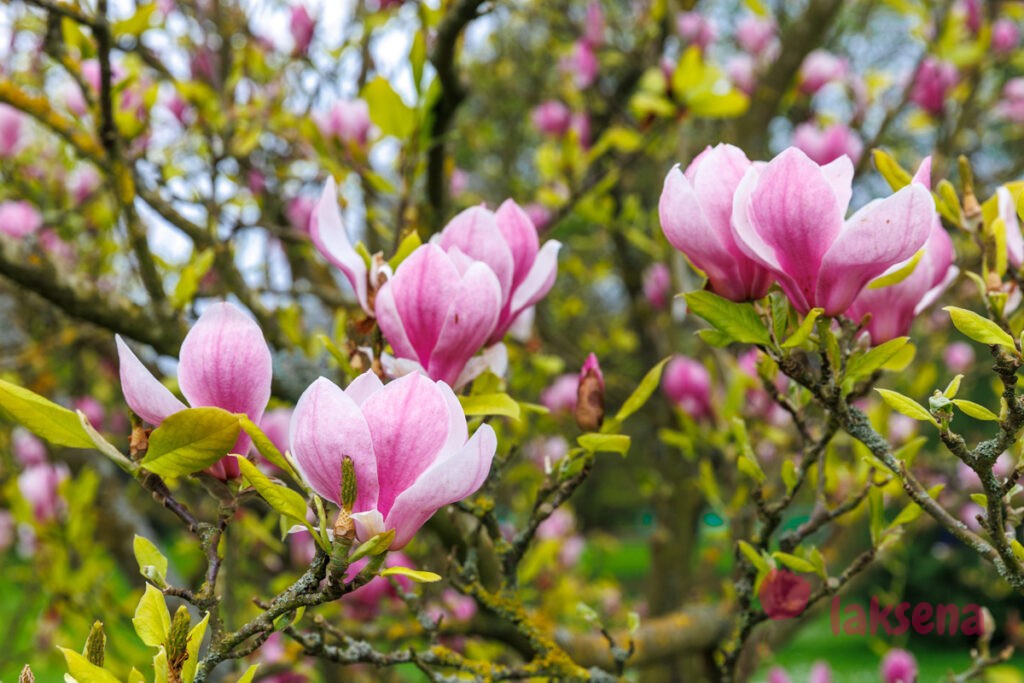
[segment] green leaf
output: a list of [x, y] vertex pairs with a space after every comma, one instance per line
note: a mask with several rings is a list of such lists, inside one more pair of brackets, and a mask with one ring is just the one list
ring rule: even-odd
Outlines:
[[113, 35], [120, 37], [125, 35], [138, 36], [150, 27], [152, 17], [159, 5], [155, 2], [149, 2], [146, 4], [140, 4], [134, 14], [130, 17], [113, 23], [111, 27]]
[[954, 187], [950, 181], [946, 179], [942, 179], [938, 183], [936, 187], [935, 197], [937, 198], [936, 205], [938, 211], [949, 223], [955, 226], [959, 226], [963, 224], [964, 217], [959, 198]]
[[400, 576], [408, 578], [417, 583], [430, 583], [440, 581], [442, 577], [434, 572], [416, 570], [401, 566], [386, 568], [379, 575], [383, 577], [392, 576]]
[[610, 452], [617, 453], [623, 456], [627, 455], [631, 442], [630, 436], [617, 434], [586, 433], [577, 438], [578, 445], [591, 453], [602, 452]]
[[746, 541], [740, 540], [737, 543], [740, 551], [751, 563], [757, 570], [767, 572], [770, 568], [764, 557], [759, 553]]
[[170, 617], [163, 593], [151, 584], [147, 584], [145, 591], [137, 607], [132, 621], [136, 632], [142, 641], [150, 647], [158, 647], [164, 645], [170, 628]]
[[927, 421], [937, 426], [937, 422], [925, 408], [913, 400], [897, 392], [884, 389], [874, 389], [881, 395], [886, 404], [898, 412], [919, 421]]
[[814, 564], [804, 559], [797, 556], [779, 551], [772, 553], [772, 557], [785, 566], [796, 571], [807, 573], [816, 573], [817, 569]]
[[112, 673], [89, 662], [87, 658], [77, 652], [67, 648], [59, 648], [63, 654], [70, 674], [78, 683], [121, 683]]
[[799, 480], [799, 472], [794, 462], [787, 459], [782, 464], [780, 473], [788, 494], [794, 490]]
[[975, 341], [990, 345], [1000, 345], [1016, 351], [1016, 347], [1013, 338], [1004, 330], [995, 323], [969, 310], [952, 306], [946, 306], [943, 310], [949, 312], [954, 325], [959, 331]]
[[876, 168], [894, 191], [897, 191], [910, 184], [912, 180], [911, 174], [907, 171], [890, 155], [881, 149], [873, 149], [872, 153]]
[[1000, 417], [987, 408], [979, 404], [963, 399], [953, 399], [953, 403], [965, 414], [976, 419], [986, 421], [998, 421]]
[[168, 560], [151, 541], [139, 535], [135, 535], [133, 541], [134, 554], [142, 576], [162, 587], [166, 584], [166, 577], [168, 566]]
[[219, 408], [202, 407], [186, 409], [170, 415], [150, 435], [148, 451], [141, 464], [148, 470], [161, 476], [183, 476], [206, 469], [228, 454], [236, 442], [240, 431], [239, 419], [234, 415]]
[[739, 417], [733, 417], [731, 421], [733, 436], [739, 448], [740, 455], [737, 464], [741, 471], [758, 483], [764, 482], [766, 477], [751, 446], [744, 421]]
[[924, 254], [924, 250], [922, 249], [915, 253], [913, 257], [904, 265], [896, 271], [879, 277], [869, 283], [867, 289], [880, 289], [900, 283], [912, 274]]
[[622, 422], [641, 408], [658, 388], [663, 370], [670, 357], [666, 357], [659, 362], [647, 373], [616, 414], [614, 419], [618, 424]]
[[845, 378], [854, 380], [859, 378], [868, 376], [880, 369], [902, 349], [909, 342], [909, 337], [897, 337], [875, 347], [862, 355], [856, 355], [848, 362]]
[[168, 678], [168, 665], [166, 651], [164, 647], [160, 646], [159, 650], [153, 658], [154, 678], [154, 683], [169, 683]]
[[250, 666], [245, 672], [238, 680], [237, 683], [252, 683], [260, 665], [258, 663]]
[[630, 611], [627, 615], [627, 628], [630, 634], [635, 634], [641, 624], [641, 618], [638, 612]]
[[727, 346], [734, 341], [732, 337], [726, 333], [720, 330], [707, 328], [699, 330], [695, 334], [710, 346], [722, 348]]
[[183, 683], [192, 683], [194, 679], [199, 659], [199, 651], [206, 632], [210, 616], [208, 611], [202, 620], [189, 631], [187, 646], [188, 657], [186, 660], [182, 669], [182, 675]]
[[814, 328], [815, 322], [819, 316], [823, 313], [824, 308], [812, 308], [791, 337], [781, 344], [782, 348], [791, 348], [799, 346], [808, 340]]
[[376, 535], [358, 547], [348, 558], [350, 564], [366, 556], [377, 556], [387, 551], [395, 536], [395, 530], [393, 529]]
[[97, 431], [92, 427], [84, 413], [80, 410], [76, 412], [83, 429], [93, 442], [94, 447], [109, 458], [123, 470], [133, 475], [138, 471], [138, 466], [111, 444]]
[[749, 303], [736, 303], [718, 296], [708, 291], [699, 291], [684, 294], [689, 310], [705, 320], [716, 329], [727, 335], [736, 342], [767, 345], [770, 341], [768, 331], [753, 305]]
[[297, 481], [302, 481], [292, 466], [276, 446], [252, 420], [243, 414], [237, 414], [241, 428], [252, 440], [254, 445], [260, 454], [269, 462], [283, 471], [288, 473]]
[[361, 96], [367, 103], [370, 110], [370, 117], [372, 121], [384, 135], [390, 135], [403, 139], [409, 136], [416, 127], [416, 119], [414, 111], [408, 107], [395, 91], [388, 80], [382, 76], [377, 76], [363, 87]]
[[212, 266], [215, 258], [215, 250], [211, 248], [202, 251], [182, 269], [171, 299], [171, 305], [176, 309], [181, 309], [192, 301], [198, 290], [200, 282]]
[[519, 404], [506, 393], [490, 393], [458, 397], [466, 416], [507, 416], [519, 421], [521, 410]]
[[823, 555], [817, 547], [812, 547], [809, 556], [809, 560], [814, 567], [817, 574], [824, 580], [828, 581], [828, 573], [825, 561]]
[[401, 241], [395, 253], [388, 262], [389, 266], [394, 270], [397, 269], [398, 265], [417, 248], [422, 245], [422, 241], [417, 231], [411, 230]]
[[957, 374], [954, 378], [947, 386], [943, 393], [943, 396], [949, 399], [954, 399], [959, 390], [963, 378], [963, 374]]
[[0, 406], [16, 421], [40, 437], [55, 445], [76, 448], [90, 449], [94, 447], [93, 442], [82, 426], [79, 417], [76, 413], [46, 399], [29, 390], [0, 379]]
[[128, 679], [128, 683], [146, 683], [146, 679], [138, 670], [133, 667], [129, 673]]
[[277, 512], [296, 521], [300, 524], [307, 524], [306, 516], [308, 508], [306, 501], [300, 494], [283, 485], [276, 484], [247, 459], [236, 455], [235, 457], [241, 472], [244, 476], [266, 502]]

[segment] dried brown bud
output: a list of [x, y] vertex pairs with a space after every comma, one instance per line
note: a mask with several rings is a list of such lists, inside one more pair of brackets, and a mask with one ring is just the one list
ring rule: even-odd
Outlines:
[[605, 411], [604, 400], [604, 380], [596, 356], [591, 352], [582, 368], [577, 391], [577, 401], [575, 413], [576, 422], [583, 431], [596, 431], [601, 427]]
[[31, 670], [29, 665], [26, 664], [22, 670], [18, 679], [18, 683], [35, 683], [36, 681], [35, 677]]

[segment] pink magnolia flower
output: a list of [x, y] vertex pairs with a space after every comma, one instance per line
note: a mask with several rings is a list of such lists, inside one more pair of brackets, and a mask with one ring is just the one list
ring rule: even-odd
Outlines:
[[810, 674], [809, 683], [831, 683], [832, 677], [830, 668], [826, 662], [818, 661], [813, 664]]
[[7, 201], [0, 203], [0, 233], [15, 238], [23, 238], [38, 231], [42, 226], [42, 216], [35, 206], [27, 201], [19, 200], [17, 201]]
[[954, 86], [959, 78], [955, 65], [928, 56], [922, 63], [914, 77], [914, 82], [909, 99], [930, 114], [937, 116], [943, 113], [948, 90]]
[[316, 28], [316, 22], [310, 15], [307, 9], [301, 4], [296, 4], [291, 9], [289, 29], [294, 43], [293, 55], [305, 55], [313, 38]]
[[538, 231], [542, 231], [548, 227], [553, 217], [551, 211], [542, 205], [537, 203], [531, 203], [523, 208], [527, 215]]
[[675, 356], [665, 368], [662, 383], [663, 389], [670, 401], [691, 417], [698, 420], [710, 417], [713, 412], [711, 401], [711, 376], [707, 369], [698, 361], [682, 356]]
[[1024, 238], [1018, 218], [1016, 208], [1016, 202], [1009, 189], [1001, 185], [997, 190], [997, 218], [1003, 219], [1008, 260], [1015, 268], [1019, 268], [1024, 262]]
[[798, 77], [799, 87], [802, 92], [812, 95], [829, 83], [836, 81], [840, 81], [847, 76], [847, 63], [845, 59], [839, 57], [824, 49], [817, 49], [808, 54], [801, 66]]
[[[259, 423], [259, 427], [278, 450], [283, 454], [289, 447], [289, 432], [291, 419], [293, 411], [291, 408], [276, 408], [266, 412]], [[279, 469], [262, 458], [259, 458], [261, 468], [269, 474], [275, 474]]]
[[726, 74], [733, 85], [740, 90], [747, 94], [752, 94], [756, 86], [756, 66], [753, 58], [745, 54], [738, 54], [731, 57], [726, 64]]
[[472, 597], [461, 594], [451, 588], [447, 588], [442, 593], [442, 601], [448, 613], [449, 618], [456, 622], [468, 622], [475, 616], [478, 610], [476, 601]]
[[713, 148], [708, 147], [691, 162], [684, 174], [677, 166], [668, 173], [659, 202], [659, 213], [662, 230], [672, 245], [684, 253], [692, 264], [707, 276], [709, 288], [719, 295], [734, 301], [757, 299], [765, 296], [773, 280], [772, 274], [741, 250], [730, 227], [733, 215], [734, 193], [751, 164], [742, 150], [730, 145], [720, 144]]
[[553, 286], [557, 273], [557, 256], [562, 244], [555, 240], [549, 240], [540, 246], [536, 228], [528, 216], [515, 201], [507, 199], [494, 213], [482, 206], [468, 208], [454, 217], [433, 241], [444, 250], [460, 270], [465, 270], [470, 260], [483, 261], [497, 277], [501, 295], [500, 314], [493, 330], [488, 337], [488, 344], [499, 343], [519, 316], [545, 296]]
[[[953, 265], [954, 251], [951, 239], [942, 225], [938, 213], [932, 208], [931, 231], [923, 249], [923, 254], [911, 274], [896, 284], [876, 289], [867, 288], [861, 292], [845, 314], [853, 320], [861, 320], [867, 313], [872, 315], [866, 328], [874, 345], [908, 334], [914, 318], [937, 299], [960, 271]], [[914, 178], [914, 183], [930, 189], [931, 158], [927, 156], [920, 166]], [[894, 272], [910, 264], [906, 262], [892, 266], [890, 271]]]
[[99, 175], [95, 168], [90, 164], [84, 164], [74, 170], [68, 180], [67, 186], [74, 201], [78, 204], [84, 203], [99, 187], [101, 180]]
[[41, 248], [55, 261], [63, 261], [72, 262], [74, 259], [74, 250], [72, 246], [63, 240], [55, 230], [49, 229], [45, 229], [38, 233], [38, 241]]
[[791, 683], [791, 679], [784, 668], [777, 666], [771, 669], [768, 675], [768, 683]]
[[285, 208], [284, 212], [287, 219], [293, 229], [299, 232], [306, 233], [310, 231], [310, 224], [312, 215], [317, 205], [317, 200], [307, 195], [299, 195], [289, 200]]
[[881, 665], [881, 673], [884, 683], [916, 683], [918, 672], [916, 661], [910, 652], [900, 649], [892, 649], [885, 656]]
[[103, 428], [106, 416], [105, 408], [98, 400], [90, 396], [86, 396], [76, 399], [73, 403], [73, 409], [82, 412], [86, 417], [91, 425], [98, 430]]
[[371, 371], [359, 376], [345, 391], [321, 377], [305, 391], [295, 407], [291, 427], [291, 448], [303, 477], [318, 494], [340, 505], [342, 455], [352, 458], [356, 475], [357, 493], [353, 514], [357, 539], [364, 542], [376, 534], [393, 529], [396, 533], [391, 549], [401, 549], [438, 509], [475, 493], [487, 477], [497, 444], [493, 429], [484, 423], [470, 439], [464, 413], [452, 389], [443, 382], [434, 382], [415, 372], [383, 385]]
[[573, 412], [576, 406], [579, 378], [578, 374], [569, 373], [558, 376], [552, 384], [541, 392], [540, 401], [551, 413], [566, 412]]
[[991, 45], [993, 51], [999, 55], [1006, 55], [1011, 53], [1018, 47], [1020, 40], [1020, 30], [1015, 22], [1007, 18], [1003, 18], [996, 21], [992, 26]]
[[975, 353], [973, 347], [967, 342], [958, 341], [952, 343], [943, 350], [943, 359], [946, 364], [948, 369], [954, 374], [960, 374], [964, 373], [972, 367], [975, 359]]
[[175, 92], [165, 100], [163, 104], [179, 124], [183, 126], [186, 124], [186, 117], [190, 108], [189, 104], [176, 92]]
[[449, 181], [449, 192], [453, 197], [457, 197], [463, 194], [468, 189], [469, 181], [469, 174], [461, 168], [454, 168]]
[[59, 486], [70, 474], [65, 464], [52, 465], [48, 463], [42, 463], [27, 468], [18, 476], [17, 483], [18, 489], [22, 497], [28, 502], [32, 509], [33, 515], [38, 522], [44, 523], [54, 520], [63, 508], [64, 502], [59, 493]]
[[592, 0], [587, 6], [584, 27], [584, 34], [583, 39], [591, 46], [595, 48], [600, 47], [604, 40], [605, 25], [603, 12], [600, 3], [596, 0]]
[[853, 165], [846, 156], [820, 167], [798, 149], [790, 147], [762, 167], [749, 167], [735, 192], [732, 227], [736, 243], [747, 256], [773, 272], [786, 295], [802, 314], [814, 307], [822, 307], [826, 316], [843, 314], [864, 287], [890, 267], [911, 257], [926, 241], [931, 231], [935, 205], [929, 191], [921, 183], [913, 183], [889, 197], [871, 202], [844, 221], [852, 190]]
[[531, 114], [531, 119], [534, 126], [539, 132], [552, 137], [561, 137], [567, 133], [572, 122], [572, 113], [566, 105], [556, 100], [549, 100], [536, 107]]
[[327, 261], [339, 269], [349, 282], [362, 309], [371, 317], [375, 315], [374, 298], [378, 289], [384, 280], [391, 276], [391, 271], [382, 258], [374, 257], [369, 268], [363, 258], [355, 249], [347, 234], [338, 205], [336, 185], [332, 177], [328, 177], [319, 201], [316, 206], [310, 222], [310, 235], [313, 243]]
[[972, 33], [976, 34], [979, 32], [983, 22], [982, 0], [964, 0], [962, 4], [962, 8], [964, 12], [965, 23]]
[[[357, 618], [370, 619], [378, 615], [382, 607], [399, 596], [388, 578], [377, 576], [359, 588], [342, 597], [343, 603], [354, 611]], [[398, 551], [387, 554], [384, 564], [385, 568], [402, 567], [414, 569], [415, 565], [405, 553]], [[358, 559], [349, 566], [344, 577], [346, 582], [353, 581], [369, 562], [369, 557]], [[397, 576], [396, 580], [405, 592], [412, 588], [413, 582], [405, 577]]]
[[[206, 309], [186, 336], [179, 353], [178, 382], [182, 393], [192, 407], [213, 406], [235, 413], [243, 413], [259, 425], [270, 396], [272, 376], [272, 361], [270, 351], [258, 325], [237, 307], [229, 303], [217, 303]], [[145, 421], [156, 426], [169, 416], [187, 407], [148, 371], [118, 335], [116, 340], [120, 362], [120, 376], [123, 394], [130, 408]], [[224, 458], [207, 471], [222, 479], [237, 477], [239, 473], [235, 458]], [[246, 456], [251, 446], [251, 439], [243, 432], [230, 452]]]
[[337, 101], [327, 114], [316, 118], [317, 125], [322, 135], [326, 138], [334, 138], [347, 145], [361, 147], [367, 144], [371, 127], [371, 122], [368, 104], [362, 99]]
[[18, 110], [4, 104], [0, 104], [0, 158], [7, 158], [16, 154], [21, 148], [24, 138], [24, 115]]
[[375, 312], [381, 330], [399, 360], [405, 362], [404, 371], [416, 370], [456, 387], [461, 386], [486, 369], [486, 365], [470, 364], [470, 359], [483, 347], [495, 328], [502, 310], [502, 288], [498, 279], [486, 263], [475, 261], [458, 250], [448, 253], [436, 244], [430, 243], [419, 247], [401, 263], [396, 272], [376, 293]]
[[573, 51], [562, 63], [562, 70], [572, 76], [574, 84], [577, 89], [583, 90], [591, 86], [596, 79], [599, 71], [599, 63], [596, 55], [591, 45], [586, 40], [579, 40], [575, 45]]
[[662, 310], [666, 308], [669, 300], [671, 285], [671, 274], [668, 266], [663, 263], [654, 263], [643, 274], [643, 293], [649, 304], [656, 310]]
[[16, 459], [25, 467], [30, 467], [46, 463], [48, 459], [48, 453], [45, 444], [35, 435], [21, 427], [17, 427], [11, 431], [11, 450]]
[[605, 387], [603, 373], [600, 367], [599, 361], [595, 353], [590, 352], [581, 368], [578, 378], [580, 384], [590, 375], [597, 377], [599, 389], [603, 391]]
[[591, 142], [591, 129], [590, 118], [586, 112], [580, 112], [572, 115], [570, 126], [570, 131], [575, 134], [575, 137], [582, 149], [589, 149]]
[[1011, 121], [1018, 123], [1024, 122], [1024, 77], [1016, 77], [1008, 80], [1004, 85], [1002, 93], [1002, 100], [995, 106], [995, 112], [1000, 116]]
[[717, 30], [714, 24], [698, 12], [693, 11], [679, 13], [676, 18], [676, 29], [681, 38], [688, 44], [697, 45], [703, 52], [717, 37]]
[[757, 57], [765, 53], [772, 44], [775, 38], [777, 28], [774, 19], [748, 14], [739, 22], [736, 32], [736, 40], [743, 50], [753, 56]]
[[805, 152], [810, 159], [821, 165], [827, 164], [846, 154], [855, 164], [859, 159], [863, 150], [863, 144], [856, 132], [841, 123], [834, 123], [822, 129], [812, 122], [805, 122], [796, 127], [793, 138], [793, 145]]

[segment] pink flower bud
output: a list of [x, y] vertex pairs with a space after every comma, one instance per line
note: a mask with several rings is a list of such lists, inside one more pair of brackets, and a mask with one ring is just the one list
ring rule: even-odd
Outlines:
[[643, 292], [646, 299], [653, 309], [664, 310], [668, 304], [671, 285], [671, 274], [668, 266], [662, 263], [655, 263], [646, 270], [643, 277]]
[[38, 241], [41, 248], [55, 261], [62, 261], [70, 263], [74, 260], [74, 250], [71, 245], [64, 241], [56, 231], [51, 229], [44, 229], [38, 233]]
[[71, 175], [68, 181], [68, 188], [76, 204], [82, 204], [98, 189], [101, 181], [99, 174], [91, 164], [84, 164], [77, 167]]
[[592, 47], [588, 42], [581, 40], [575, 44], [572, 54], [563, 61], [561, 66], [563, 71], [571, 75], [576, 88], [582, 91], [592, 85], [599, 73], [599, 63]]
[[47, 449], [43, 441], [30, 432], [20, 427], [15, 427], [11, 433], [11, 446], [14, 457], [25, 467], [29, 467], [46, 463], [48, 459]]
[[265, 176], [262, 172], [256, 169], [250, 169], [247, 175], [247, 184], [252, 195], [262, 195], [266, 190], [267, 185]]
[[463, 194], [467, 190], [469, 182], [469, 174], [465, 171], [456, 167], [452, 172], [449, 182], [449, 192], [454, 197], [458, 197]]
[[316, 22], [310, 15], [307, 9], [301, 4], [296, 4], [291, 8], [290, 25], [290, 32], [293, 40], [294, 46], [293, 54], [297, 56], [305, 55], [313, 38], [316, 28]]
[[881, 675], [884, 683], [916, 683], [918, 672], [916, 660], [910, 652], [900, 649], [892, 649], [885, 656], [881, 665]]
[[676, 30], [685, 43], [695, 45], [703, 51], [717, 38], [717, 30], [714, 24], [697, 11], [679, 13], [676, 18]]
[[1009, 19], [1004, 18], [998, 20], [994, 23], [992, 28], [991, 45], [993, 52], [999, 55], [1006, 55], [1012, 53], [1017, 47], [1020, 41], [1020, 31], [1016, 23]]
[[459, 622], [468, 622], [475, 616], [478, 610], [477, 603], [472, 597], [461, 594], [452, 589], [448, 588], [442, 592], [442, 600], [450, 615], [452, 620]]
[[[361, 587], [353, 591], [342, 598], [343, 604], [353, 609], [359, 618], [370, 618], [378, 614], [388, 601], [394, 600], [397, 596], [395, 589], [387, 578], [375, 577]], [[403, 552], [391, 552], [385, 560], [385, 567], [400, 567], [415, 568], [415, 564]], [[370, 558], [361, 558], [350, 565], [345, 574], [345, 580], [350, 581], [356, 578], [361, 570], [368, 564]], [[409, 590], [413, 585], [410, 579], [400, 576], [395, 578], [403, 590]]]
[[58, 491], [60, 485], [69, 475], [67, 467], [61, 464], [55, 466], [45, 463], [28, 467], [18, 477], [17, 483], [19, 492], [32, 508], [33, 515], [38, 522], [45, 523], [53, 521], [64, 507], [64, 503]]
[[569, 130], [572, 120], [572, 113], [567, 106], [560, 102], [554, 100], [550, 100], [541, 104], [532, 111], [532, 121], [535, 128], [543, 134], [553, 137], [561, 137]]
[[585, 150], [590, 148], [591, 140], [591, 128], [589, 116], [584, 112], [574, 113], [571, 118], [570, 129], [575, 135], [580, 147]]
[[859, 159], [863, 150], [863, 144], [857, 134], [845, 124], [835, 123], [823, 129], [810, 122], [800, 124], [796, 127], [793, 138], [793, 145], [805, 152], [809, 158], [821, 165], [827, 164], [844, 155], [849, 157], [855, 164]]
[[367, 144], [371, 127], [371, 120], [368, 104], [362, 99], [338, 101], [331, 109], [326, 116], [322, 116], [316, 120], [320, 132], [326, 138], [334, 138], [349, 146], [363, 147]]
[[756, 86], [756, 69], [754, 59], [748, 55], [743, 54], [739, 54], [731, 57], [726, 64], [726, 73], [731, 83], [737, 88], [747, 94], [752, 94]]
[[832, 677], [830, 668], [826, 662], [818, 661], [813, 664], [810, 674], [809, 683], [831, 683]]
[[1008, 80], [1004, 85], [1002, 94], [1003, 98], [996, 106], [995, 110], [998, 115], [1013, 122], [1020, 123], [1024, 122], [1024, 77], [1017, 77]]
[[956, 83], [959, 77], [955, 65], [928, 56], [922, 63], [914, 78], [914, 83], [909, 99], [934, 117], [943, 114], [947, 93]]
[[958, 341], [952, 343], [943, 350], [943, 359], [946, 364], [948, 369], [954, 374], [962, 374], [967, 372], [973, 365], [975, 358], [975, 352], [972, 346], [966, 342]]
[[527, 215], [538, 231], [542, 231], [547, 228], [553, 216], [550, 210], [538, 203], [531, 203], [523, 208]]
[[736, 34], [737, 42], [743, 50], [755, 57], [761, 56], [773, 43], [777, 29], [774, 21], [770, 18], [763, 18], [749, 13], [738, 24]]
[[76, 399], [73, 404], [74, 409], [82, 412], [93, 427], [98, 430], [102, 430], [105, 420], [106, 415], [104, 406], [96, 399], [89, 396]]
[[[965, 23], [971, 32], [976, 35], [980, 31], [983, 21], [982, 0], [963, 0], [961, 7], [964, 14]], [[888, 681], [885, 683], [892, 683]]]
[[670, 401], [691, 417], [698, 420], [710, 417], [713, 411], [711, 403], [711, 375], [701, 363], [683, 356], [675, 356], [665, 368], [662, 385], [666, 395]]
[[537, 538], [543, 540], [559, 539], [567, 537], [574, 532], [576, 524], [574, 515], [571, 511], [563, 507], [559, 507], [543, 522], [537, 527], [536, 534]]
[[845, 59], [840, 58], [824, 49], [817, 49], [808, 54], [800, 68], [799, 77], [799, 87], [802, 92], [812, 95], [829, 83], [845, 79], [847, 72], [847, 63]]
[[768, 683], [791, 683], [791, 679], [786, 671], [781, 667], [776, 666], [772, 668], [768, 675]]
[[600, 4], [597, 0], [592, 0], [587, 6], [584, 27], [584, 34], [583, 38], [591, 47], [595, 48], [599, 47], [603, 44], [605, 27], [604, 16]]
[[8, 158], [16, 154], [23, 145], [25, 139], [24, 130], [24, 115], [18, 110], [4, 104], [0, 104], [0, 158]]
[[171, 114], [182, 126], [186, 125], [186, 118], [190, 109], [190, 105], [176, 92], [165, 100], [164, 105]]
[[26, 201], [20, 200], [18, 201], [8, 201], [0, 203], [0, 233], [15, 238], [23, 238], [38, 231], [42, 225], [42, 216], [34, 205]]

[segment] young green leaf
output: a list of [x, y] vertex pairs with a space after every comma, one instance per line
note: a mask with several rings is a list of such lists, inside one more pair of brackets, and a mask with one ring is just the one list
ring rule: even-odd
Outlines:
[[741, 540], [737, 542], [740, 551], [751, 563], [759, 571], [767, 572], [770, 568], [767, 562], [762, 555], [755, 550], [748, 542]]
[[948, 306], [943, 309], [949, 313], [954, 325], [961, 333], [978, 342], [990, 345], [1000, 345], [1016, 351], [1016, 347], [1012, 336], [992, 321], [972, 311], [954, 306]]
[[647, 373], [616, 414], [614, 420], [619, 424], [640, 409], [657, 389], [659, 385], [663, 368], [671, 357], [666, 357], [660, 361]]
[[903, 168], [893, 157], [883, 150], [877, 148], [872, 150], [872, 154], [875, 165], [878, 171], [895, 192], [910, 184], [912, 180], [911, 174]]
[[182, 476], [206, 469], [228, 454], [237, 440], [240, 429], [239, 420], [235, 415], [213, 406], [187, 409], [170, 415], [150, 435], [148, 452], [141, 464], [148, 470], [161, 476]]
[[151, 541], [141, 536], [135, 535], [133, 541], [134, 554], [141, 573], [144, 577], [161, 587], [165, 585], [168, 566], [168, 560]]
[[171, 621], [163, 593], [151, 584], [147, 584], [144, 594], [139, 603], [132, 621], [136, 632], [142, 641], [150, 647], [159, 647], [165, 643], [170, 627]]
[[458, 397], [466, 416], [504, 416], [519, 420], [521, 412], [519, 404], [506, 393], [491, 393]]
[[770, 340], [768, 330], [751, 303], [736, 303], [704, 290], [685, 294], [685, 298], [689, 310], [703, 319], [736, 342], [756, 344], [768, 344]]
[[78, 683], [120, 683], [117, 677], [104, 669], [90, 663], [86, 657], [73, 650], [66, 648], [59, 648], [63, 654], [70, 674]]
[[295, 470], [276, 446], [254, 422], [244, 414], [237, 414], [241, 428], [249, 435], [259, 453], [269, 462], [291, 476], [297, 481], [302, 481]]
[[93, 442], [82, 426], [80, 419], [76, 413], [46, 399], [29, 390], [0, 379], [0, 406], [16, 421], [37, 435], [55, 445], [76, 448], [90, 449], [94, 447]]
[[187, 647], [188, 656], [182, 668], [182, 677], [183, 683], [193, 683], [198, 662], [199, 662], [199, 651], [203, 641], [207, 628], [210, 616], [208, 611], [202, 620], [189, 631]]
[[612, 434], [588, 433], [580, 436], [577, 440], [579, 446], [592, 453], [601, 452], [610, 452], [617, 453], [623, 456], [627, 455], [631, 442], [629, 435]]
[[998, 421], [1000, 417], [982, 405], [963, 399], [954, 399], [952, 402], [963, 412], [967, 415], [976, 419], [986, 421]]
[[959, 390], [963, 378], [963, 374], [958, 374], [951, 381], [943, 392], [943, 396], [949, 399], [954, 399]]
[[248, 669], [244, 673], [238, 680], [237, 683], [252, 683], [260, 665], [258, 663], [250, 665]]
[[772, 557], [779, 562], [790, 569], [804, 573], [817, 573], [816, 567], [809, 561], [794, 555], [779, 551], [772, 553]]
[[400, 576], [408, 578], [417, 583], [428, 583], [440, 581], [442, 577], [435, 573], [427, 571], [416, 570], [401, 566], [386, 568], [379, 575], [383, 577], [392, 576]]
[[277, 512], [303, 525], [307, 524], [306, 515], [308, 508], [306, 501], [300, 494], [281, 484], [276, 484], [254, 464], [246, 458], [234, 455], [242, 474], [268, 504]]
[[861, 355], [856, 355], [851, 358], [847, 366], [845, 377], [853, 380], [868, 376], [880, 369], [902, 349], [909, 342], [909, 337], [897, 337], [875, 347]]
[[875, 390], [881, 395], [885, 403], [898, 412], [919, 421], [927, 421], [937, 426], [937, 422], [925, 408], [913, 400], [897, 392], [889, 390], [876, 388]]
[[388, 548], [395, 538], [395, 530], [393, 529], [376, 535], [358, 547], [348, 558], [350, 564], [366, 556], [379, 556], [388, 550]]
[[797, 329], [791, 337], [781, 344], [782, 348], [793, 348], [799, 346], [808, 340], [814, 328], [815, 323], [819, 316], [823, 313], [824, 309], [820, 308], [813, 308], [808, 313]]

